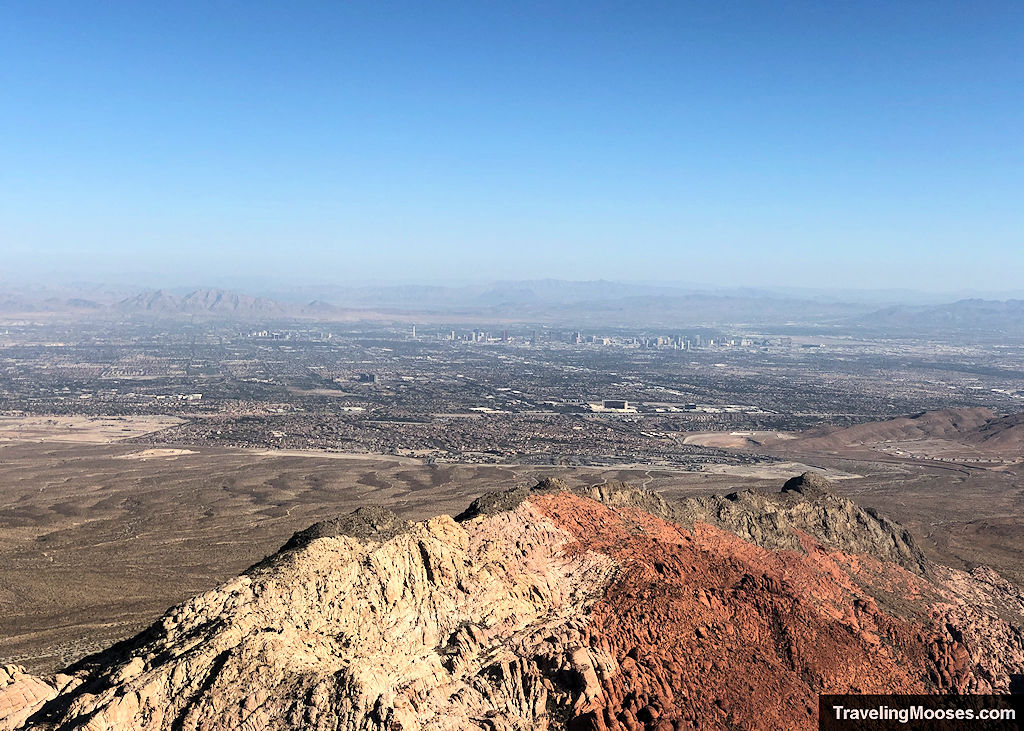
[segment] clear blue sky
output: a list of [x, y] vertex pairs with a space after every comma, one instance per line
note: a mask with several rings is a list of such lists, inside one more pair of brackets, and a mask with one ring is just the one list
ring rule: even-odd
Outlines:
[[0, 10], [0, 278], [49, 275], [104, 280], [148, 272], [175, 284], [233, 275], [326, 280], [562, 277], [831, 286], [1020, 289], [1024, 279], [1024, 2], [600, 2], [166, 2], [9, 1]]

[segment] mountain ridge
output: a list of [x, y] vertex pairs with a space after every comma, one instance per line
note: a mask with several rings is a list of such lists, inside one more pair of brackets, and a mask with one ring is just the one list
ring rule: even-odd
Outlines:
[[900, 526], [839, 496], [821, 478], [804, 474], [775, 493], [744, 493], [668, 502], [661, 495], [623, 485], [604, 484], [573, 491], [553, 479], [480, 498], [461, 515], [408, 524], [382, 508], [369, 508], [312, 526], [240, 576], [169, 611], [146, 631], [43, 680], [8, 667], [0, 694], [0, 728], [66, 729], [86, 723], [91, 730], [207, 728], [413, 729], [641, 729], [659, 731], [681, 728], [815, 728], [817, 692], [1004, 692], [1024, 668], [1024, 594], [984, 568], [969, 574], [926, 563]]
[[993, 300], [969, 298], [944, 304], [915, 306], [905, 305], [894, 305], [871, 312], [859, 318], [860, 325], [892, 331], [912, 330], [916, 332], [942, 330], [969, 333], [985, 332], [1018, 335], [1024, 333], [1024, 299]]
[[312, 286], [288, 289], [260, 287], [255, 294], [217, 287], [151, 289], [112, 299], [116, 293], [92, 287], [78, 295], [56, 297], [44, 292], [34, 297], [20, 291], [0, 296], [0, 313], [65, 313], [70, 315], [111, 314], [168, 317], [182, 316], [247, 319], [271, 317], [334, 320], [407, 318], [418, 315], [455, 320], [468, 318], [517, 318], [539, 323], [584, 326], [624, 326], [691, 327], [711, 325], [790, 327], [794, 325], [920, 337], [924, 334], [953, 333], [959, 336], [1024, 336], [1024, 300], [965, 299], [939, 304], [890, 304], [879, 309], [877, 301], [855, 297], [843, 298], [797, 288], [706, 288], [604, 281], [573, 281], [543, 279], [462, 285]]
[[1024, 412], [1000, 415], [985, 407], [953, 408], [924, 412], [916, 415], [860, 424], [848, 427], [822, 427], [805, 432], [789, 443], [804, 450], [833, 451], [854, 448], [876, 448], [899, 446], [908, 449], [916, 444], [927, 445], [938, 453], [955, 453], [958, 449], [976, 457], [1011, 458], [1019, 455], [1024, 448]]

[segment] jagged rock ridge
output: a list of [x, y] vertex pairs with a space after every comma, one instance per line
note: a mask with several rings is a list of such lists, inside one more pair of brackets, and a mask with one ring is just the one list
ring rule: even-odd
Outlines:
[[460, 516], [407, 524], [382, 509], [369, 509], [299, 532], [283, 549], [239, 577], [170, 611], [147, 631], [44, 680], [7, 668], [8, 685], [0, 688], [0, 728], [203, 729], [538, 729], [815, 728], [817, 692], [1002, 692], [1024, 668], [1024, 598], [1016, 588], [983, 569], [971, 575], [927, 564], [902, 527], [831, 493], [827, 484], [805, 475], [774, 495], [745, 493], [671, 503], [650, 492], [610, 484], [572, 493], [555, 480], [482, 498]]

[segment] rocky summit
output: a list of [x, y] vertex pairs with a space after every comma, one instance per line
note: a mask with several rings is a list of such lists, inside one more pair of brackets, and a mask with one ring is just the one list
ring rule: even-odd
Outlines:
[[289, 729], [372, 730], [553, 729], [628, 730], [817, 728], [818, 693], [1005, 693], [1024, 673], [1024, 594], [984, 567], [967, 573], [928, 562], [903, 527], [834, 493], [827, 481], [805, 474], [773, 494], [748, 492], [670, 502], [653, 493], [615, 484], [571, 491], [555, 480], [482, 497], [456, 518], [442, 516], [412, 525], [377, 507], [314, 525], [242, 575], [169, 611], [148, 630], [47, 678], [33, 677], [13, 665], [0, 670], [0, 729]]

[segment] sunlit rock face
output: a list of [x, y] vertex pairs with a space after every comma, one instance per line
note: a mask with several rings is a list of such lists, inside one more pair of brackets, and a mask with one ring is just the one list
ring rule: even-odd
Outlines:
[[555, 480], [483, 498], [462, 514], [409, 525], [379, 507], [317, 524], [240, 577], [174, 608], [147, 631], [48, 678], [34, 678], [11, 666], [0, 671], [0, 729], [401, 729], [547, 729], [816, 728], [817, 694], [824, 692], [1007, 692], [1013, 676], [1024, 672], [1024, 598], [1016, 588], [984, 568], [968, 574], [927, 563], [901, 526], [833, 494], [828, 483], [806, 476], [773, 495], [747, 493], [669, 503], [649, 492], [609, 484], [571, 493]]

